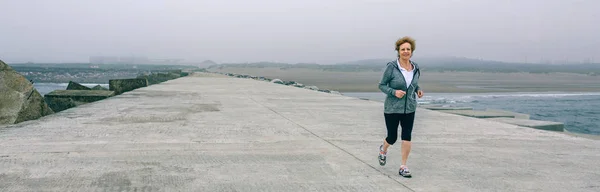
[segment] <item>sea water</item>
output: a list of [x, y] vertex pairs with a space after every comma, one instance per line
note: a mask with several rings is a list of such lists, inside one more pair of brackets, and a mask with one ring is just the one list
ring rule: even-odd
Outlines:
[[[511, 111], [530, 115], [530, 119], [548, 121], [561, 122], [565, 124], [565, 129], [571, 132], [596, 135], [600, 135], [600, 92], [584, 93], [558, 92], [545, 92], [543, 93], [426, 93], [426, 95], [417, 101], [421, 104], [437, 104], [461, 107], [472, 107], [476, 110], [497, 109]], [[385, 95], [380, 92], [345, 92], [341, 94], [348, 96], [381, 101], [385, 100]]]
[[[68, 83], [34, 83], [34, 86], [36, 89], [42, 96], [55, 90], [66, 90]], [[89, 84], [85, 83], [80, 84], [82, 85], [91, 88], [97, 85], [99, 85], [108, 89], [110, 85], [106, 84], [95, 84], [91, 83]]]

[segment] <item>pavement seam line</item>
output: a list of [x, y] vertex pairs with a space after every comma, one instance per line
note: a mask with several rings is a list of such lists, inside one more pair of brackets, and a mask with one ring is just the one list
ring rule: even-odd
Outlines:
[[399, 184], [403, 186], [411, 191], [415, 192], [416, 191], [397, 180], [392, 178], [391, 176], [385, 173], [371, 165], [364, 161], [359, 158], [353, 154], [329, 141], [316, 134], [300, 124], [292, 120], [276, 111], [269, 107], [257, 101], [253, 98], [250, 98], [251, 100], [264, 107], [268, 109], [276, 114], [293, 123], [300, 127], [314, 136], [328, 143], [336, 148], [353, 157], [360, 162], [370, 167], [376, 171], [386, 176], [390, 179]]

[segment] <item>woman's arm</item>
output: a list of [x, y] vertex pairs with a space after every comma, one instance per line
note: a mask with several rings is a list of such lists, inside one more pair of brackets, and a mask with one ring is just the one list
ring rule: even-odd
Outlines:
[[418, 79], [417, 82], [415, 90], [416, 94], [420, 89], [419, 83], [420, 81], [420, 69], [419, 69], [415, 67], [416, 69], [415, 75], [416, 75]]
[[395, 96], [395, 91], [397, 91], [387, 85], [392, 78], [392, 76], [393, 66], [388, 64], [379, 83], [379, 88], [381, 91], [389, 96]]

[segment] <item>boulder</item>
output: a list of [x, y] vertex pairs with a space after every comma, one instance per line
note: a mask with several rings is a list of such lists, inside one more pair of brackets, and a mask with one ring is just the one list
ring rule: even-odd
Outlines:
[[114, 91], [100, 90], [56, 90], [49, 93], [44, 96], [45, 100], [54, 112], [58, 112], [74, 107], [84, 104], [97, 101], [108, 98], [114, 96]]
[[273, 83], [280, 84], [284, 84], [284, 82], [282, 80], [278, 79], [274, 79], [270, 81]]
[[148, 83], [148, 85], [151, 85], [161, 83], [170, 80], [179, 78], [181, 75], [176, 73], [162, 72], [155, 72], [151, 74], [146, 74], [140, 75], [136, 78], [139, 79], [147, 79]]
[[69, 81], [69, 83], [66, 89], [67, 90], [91, 90], [91, 88], [87, 87], [75, 82], [71, 81]]
[[148, 85], [148, 80], [143, 78], [136, 78], [132, 79], [113, 79], [109, 80], [109, 90], [114, 92], [115, 95], [119, 95], [125, 92], [127, 92], [136, 89], [149, 86]]
[[296, 83], [292, 86], [302, 88], [304, 87], [304, 85], [300, 83]]
[[48, 106], [39, 92], [34, 88], [32, 83], [23, 76], [14, 70], [9, 66], [0, 60], [0, 125], [10, 124], [14, 124], [30, 120], [33, 120], [54, 113]]
[[93, 87], [92, 86], [92, 90], [109, 90], [107, 88], [100, 86], [102, 85], [97, 85]]
[[316, 86], [306, 86], [304, 87], [305, 89], [316, 90], [316, 91], [320, 89]]

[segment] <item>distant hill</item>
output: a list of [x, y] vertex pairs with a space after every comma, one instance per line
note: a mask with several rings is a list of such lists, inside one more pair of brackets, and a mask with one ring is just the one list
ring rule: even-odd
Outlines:
[[392, 58], [388, 59], [369, 59], [353, 61], [340, 63], [336, 63], [336, 65], [384, 65], [389, 62], [393, 60]]
[[417, 61], [421, 67], [434, 71], [470, 71], [493, 72], [523, 72], [538, 73], [561, 72], [583, 73], [587, 74], [592, 72], [596, 73], [600, 73], [600, 63], [578, 64], [543, 64], [521, 63], [517, 63], [483, 60], [466, 58], [446, 57], [441, 58], [423, 58]]
[[[516, 63], [504, 62], [455, 57], [428, 57], [424, 58], [419, 58], [415, 60], [423, 70], [432, 71], [462, 71], [485, 72], [523, 72], [538, 73], [561, 72], [565, 72], [589, 74], [595, 75], [600, 73], [600, 63], [580, 64], [544, 64]], [[306, 64], [300, 63], [296, 64], [265, 62], [243, 63], [231, 63], [214, 65], [209, 68], [239, 67], [250, 68], [259, 68], [274, 67], [283, 69], [292, 68], [302, 68], [319, 69], [325, 71], [348, 71], [352, 72], [363, 71], [380, 71], [385, 68], [386, 64], [394, 59], [367, 59], [326, 65], [322, 64]]]

